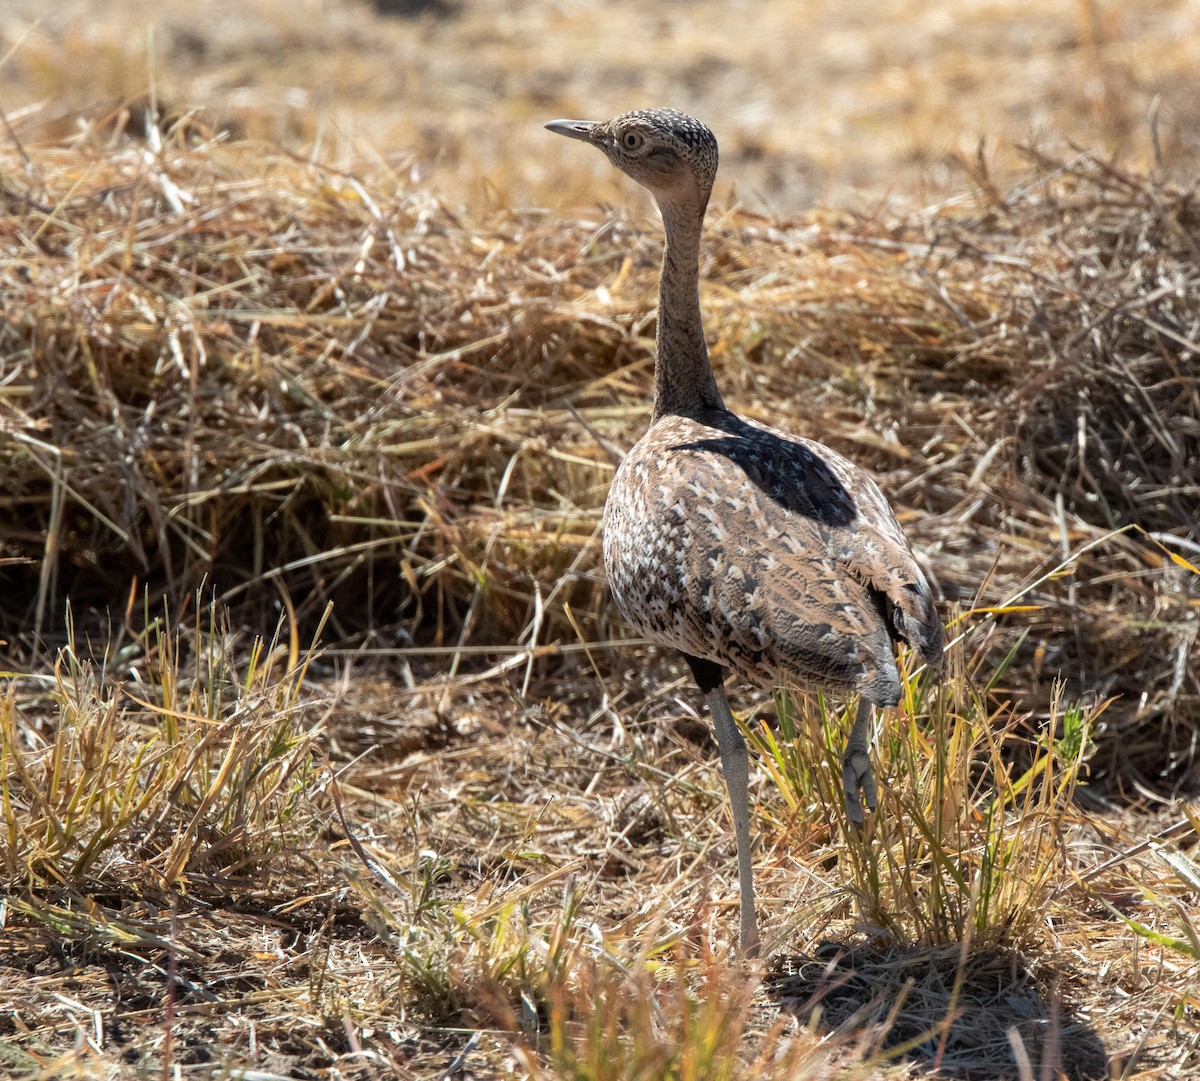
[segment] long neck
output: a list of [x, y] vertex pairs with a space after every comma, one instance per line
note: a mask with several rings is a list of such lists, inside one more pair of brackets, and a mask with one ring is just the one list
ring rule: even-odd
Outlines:
[[699, 253], [704, 208], [698, 211], [693, 205], [660, 204], [666, 237], [661, 277], [657, 325], [657, 351], [653, 421], [667, 414], [694, 414], [705, 410], [724, 408], [712, 371], [704, 338], [699, 299]]

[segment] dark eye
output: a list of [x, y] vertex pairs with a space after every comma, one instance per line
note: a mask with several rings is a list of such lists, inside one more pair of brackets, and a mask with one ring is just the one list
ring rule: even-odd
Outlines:
[[633, 151], [640, 149], [644, 142], [644, 137], [640, 132], [634, 131], [627, 131], [621, 138], [622, 145], [626, 150]]

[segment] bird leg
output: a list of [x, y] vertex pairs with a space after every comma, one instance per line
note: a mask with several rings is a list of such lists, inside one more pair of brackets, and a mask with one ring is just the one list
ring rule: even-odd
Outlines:
[[756, 917], [749, 814], [748, 781], [748, 750], [734, 720], [723, 684], [718, 682], [715, 687], [708, 689], [705, 696], [715, 727], [722, 770], [729, 790], [736, 840], [740, 894], [740, 951], [745, 956], [752, 957], [758, 954], [760, 940]]
[[864, 821], [861, 791], [869, 810], [874, 811], [877, 805], [877, 796], [869, 754], [870, 721], [873, 704], [864, 697], [860, 699], [854, 724], [850, 734], [842, 761], [843, 784], [847, 815], [853, 824], [860, 827]]

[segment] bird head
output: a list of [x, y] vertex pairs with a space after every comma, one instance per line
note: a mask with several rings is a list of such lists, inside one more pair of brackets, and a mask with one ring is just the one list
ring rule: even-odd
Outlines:
[[548, 130], [592, 144], [604, 152], [612, 164], [649, 190], [664, 210], [668, 204], [694, 203], [702, 216], [710, 195], [718, 164], [718, 146], [712, 131], [697, 119], [672, 109], [662, 108], [624, 113], [606, 121], [553, 120], [545, 125]]

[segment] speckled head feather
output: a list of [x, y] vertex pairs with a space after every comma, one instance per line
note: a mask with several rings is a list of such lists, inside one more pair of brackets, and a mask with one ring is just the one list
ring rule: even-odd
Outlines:
[[706, 205], [717, 172], [719, 157], [717, 141], [711, 130], [698, 119], [671, 108], [656, 108], [625, 113], [602, 122], [558, 120], [545, 124], [550, 131], [591, 143], [604, 152], [612, 164], [646, 187], [659, 199], [680, 197], [680, 180], [685, 175], [693, 181], [701, 214]]

